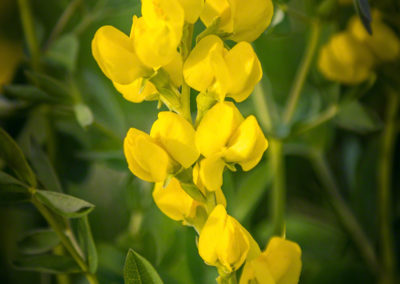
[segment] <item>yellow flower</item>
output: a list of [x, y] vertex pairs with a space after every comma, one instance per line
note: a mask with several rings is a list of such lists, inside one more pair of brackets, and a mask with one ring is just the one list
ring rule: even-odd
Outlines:
[[10, 83], [14, 75], [15, 69], [16, 71], [17, 66], [22, 59], [23, 54], [21, 45], [15, 42], [11, 42], [0, 38], [0, 63], [1, 61], [0, 68], [0, 90], [3, 85]]
[[241, 0], [206, 0], [204, 8], [200, 17], [204, 24], [208, 27], [218, 18], [220, 19], [219, 30], [220, 33], [229, 33], [229, 38], [237, 42], [242, 41], [252, 42], [260, 36], [269, 25], [271, 21], [273, 13], [273, 5], [271, 0], [249, 0], [245, 1]]
[[229, 51], [225, 48], [222, 40], [218, 37], [214, 35], [210, 35], [201, 40], [192, 51], [185, 63], [183, 71], [184, 78], [188, 85], [201, 92], [209, 92], [214, 94], [219, 101], [224, 100], [225, 96], [231, 97], [238, 102], [244, 101], [251, 93], [257, 83], [261, 80], [262, 74], [261, 65], [256, 54], [250, 44], [246, 42], [241, 42], [236, 45]]
[[250, 261], [247, 261], [244, 267], [240, 281], [240, 284], [256, 283], [263, 284], [294, 284], [298, 283], [301, 271], [301, 249], [296, 243], [277, 237], [273, 237], [268, 244], [266, 251], [262, 252], [258, 257]]
[[163, 182], [166, 178], [173, 170], [174, 166], [174, 162], [165, 150], [160, 145], [156, 143], [154, 139], [147, 134], [137, 129], [131, 128], [128, 132], [124, 142], [124, 153], [128, 163], [129, 168], [134, 175], [146, 181], [153, 182]]
[[357, 84], [368, 79], [371, 75], [374, 62], [373, 56], [369, 50], [357, 40], [348, 32], [341, 32], [331, 37], [330, 41], [322, 47], [319, 55], [318, 64], [319, 69], [328, 79], [347, 84]]
[[245, 261], [250, 249], [249, 233], [241, 226], [239, 222], [232, 217], [228, 215], [223, 205], [217, 205], [210, 214], [203, 228], [200, 233], [198, 245], [199, 254], [207, 264], [219, 267], [227, 273], [237, 270]]
[[163, 183], [156, 183], [153, 192], [153, 198], [156, 204], [161, 211], [170, 218], [177, 221], [184, 221], [189, 218], [190, 219], [194, 218], [196, 213], [196, 208], [199, 204], [183, 190], [178, 180], [174, 178], [172, 178], [168, 185], [163, 189]]
[[229, 102], [222, 102], [216, 104], [205, 114], [198, 127], [196, 133], [196, 144], [200, 152], [205, 158], [200, 161], [199, 177], [206, 188], [211, 191], [217, 191], [222, 185], [222, 174], [226, 163], [237, 163], [241, 166], [243, 170], [248, 171], [258, 164], [268, 146], [268, 143], [263, 133], [254, 116], [249, 116], [245, 120], [233, 103]]
[[153, 138], [170, 154], [172, 158], [186, 168], [190, 167], [198, 158], [200, 154], [195, 145], [195, 130], [191, 124], [181, 116], [175, 113], [166, 111], [158, 113], [158, 118], [154, 123], [151, 130], [150, 135]]
[[373, 54], [381, 61], [392, 61], [399, 57], [400, 53], [400, 40], [391, 28], [382, 21], [380, 13], [376, 9], [372, 14], [372, 19], [371, 26], [373, 34], [369, 35], [363, 26], [359, 18], [360, 17], [355, 16], [350, 20], [348, 28], [354, 37], [364, 44], [369, 47]]
[[124, 85], [113, 82], [114, 87], [122, 94], [125, 99], [132, 102], [137, 103], [143, 102], [145, 100], [153, 100], [157, 99], [157, 91], [155, 87], [152, 83], [148, 81], [144, 81], [142, 77], [129, 84]]
[[189, 23], [194, 24], [198, 19], [202, 11], [204, 4], [204, 0], [178, 0], [184, 10], [185, 17], [185, 21]]
[[170, 63], [177, 54], [177, 48], [181, 40], [184, 21], [184, 11], [178, 0], [142, 0], [142, 17], [138, 19], [134, 24], [132, 40], [136, 52], [141, 61], [148, 66], [157, 69]]

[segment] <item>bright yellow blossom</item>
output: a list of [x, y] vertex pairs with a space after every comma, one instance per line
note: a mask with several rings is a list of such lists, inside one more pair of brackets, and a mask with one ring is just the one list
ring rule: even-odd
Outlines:
[[372, 54], [366, 47], [357, 40], [348, 32], [341, 32], [331, 37], [330, 41], [325, 45], [322, 48], [319, 55], [318, 64], [319, 69], [328, 79], [347, 84], [357, 84], [363, 82], [371, 76], [374, 59]]
[[168, 184], [164, 189], [162, 182], [156, 183], [153, 192], [153, 198], [156, 204], [161, 211], [170, 218], [177, 221], [183, 221], [194, 218], [196, 213], [196, 208], [199, 204], [183, 190], [178, 180], [173, 177]]
[[273, 13], [273, 5], [271, 0], [249, 0], [245, 1], [241, 0], [206, 0], [203, 11], [200, 17], [204, 24], [208, 27], [218, 18], [220, 19], [219, 28], [219, 32], [229, 34], [228, 38], [237, 42], [244, 41], [251, 42], [258, 38], [270, 24]]
[[277, 237], [273, 237], [270, 241], [265, 251], [263, 252], [256, 258], [251, 261], [248, 261], [244, 267], [240, 281], [240, 284], [256, 283], [263, 284], [298, 284], [301, 270], [301, 249], [296, 243]]
[[198, 19], [201, 13], [204, 6], [204, 0], [178, 0], [184, 10], [185, 17], [185, 21], [189, 23], [194, 24]]
[[205, 157], [200, 163], [199, 175], [202, 182], [207, 189], [211, 191], [217, 191], [222, 185], [222, 174], [226, 163], [237, 163], [241, 166], [243, 170], [248, 171], [258, 164], [268, 146], [268, 143], [263, 133], [254, 116], [249, 116], [245, 120], [233, 103], [229, 102], [221, 102], [212, 107], [204, 116], [199, 125], [196, 132], [196, 144], [201, 154]]
[[200, 234], [198, 245], [199, 254], [207, 264], [219, 267], [227, 273], [237, 270], [244, 262], [246, 259], [250, 249], [249, 233], [241, 226], [239, 222], [232, 217], [228, 215], [225, 209], [222, 205], [217, 205], [210, 214]]
[[232, 97], [235, 101], [240, 102], [244, 101], [251, 93], [257, 83], [261, 80], [262, 74], [261, 65], [256, 54], [250, 44], [246, 42], [241, 42], [236, 45], [229, 51], [225, 48], [222, 40], [218, 37], [214, 35], [210, 35], [201, 40], [192, 51], [185, 63], [183, 71], [184, 78], [188, 85], [201, 92], [210, 92], [220, 101], [224, 100], [225, 96]]
[[359, 17], [355, 16], [350, 20], [348, 28], [354, 37], [369, 48], [379, 61], [392, 61], [399, 57], [400, 53], [400, 40], [391, 28], [382, 21], [380, 13], [375, 9], [372, 13], [372, 19], [371, 26], [373, 34], [372, 35], [368, 34], [360, 20]]
[[145, 81], [142, 77], [129, 84], [124, 85], [113, 82], [114, 87], [122, 94], [125, 99], [132, 102], [137, 103], [143, 102], [145, 100], [153, 100], [157, 99], [157, 91], [154, 85], [150, 81]]

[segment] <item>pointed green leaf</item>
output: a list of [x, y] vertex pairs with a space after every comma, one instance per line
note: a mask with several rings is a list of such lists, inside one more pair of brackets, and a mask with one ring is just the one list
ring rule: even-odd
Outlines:
[[62, 192], [61, 185], [56, 173], [47, 156], [43, 151], [38, 143], [32, 138], [30, 145], [30, 161], [37, 175], [37, 177], [44, 187], [46, 189], [51, 191]]
[[35, 102], [56, 102], [58, 98], [49, 96], [47, 93], [34, 86], [30, 85], [8, 85], [3, 87], [6, 95], [19, 99]]
[[370, 6], [369, 5], [368, 0], [353, 0], [355, 1], [355, 5], [356, 11], [359, 17], [368, 33], [372, 35], [371, 21], [372, 21], [370, 10]]
[[76, 218], [81, 217], [89, 213], [94, 209], [94, 205], [88, 202], [78, 198], [65, 194], [51, 191], [37, 190], [35, 196], [39, 201], [51, 209], [56, 213], [64, 217], [69, 218]]
[[53, 230], [47, 229], [41, 229], [37, 230], [34, 230], [27, 233], [18, 243], [18, 249], [21, 253], [28, 254], [39, 254], [47, 252], [59, 244], [59, 239], [57, 235]]
[[36, 256], [22, 257], [17, 259], [13, 261], [13, 264], [16, 269], [41, 272], [58, 274], [59, 273], [77, 273], [81, 272], [81, 270], [74, 260], [70, 256], [48, 255], [38, 255]]
[[54, 62], [59, 64], [64, 67], [71, 72], [75, 70], [77, 58], [79, 47], [79, 42], [76, 36], [72, 34], [68, 34], [61, 37], [54, 42], [49, 49], [46, 57]]
[[35, 72], [27, 71], [26, 76], [39, 88], [48, 94], [52, 97], [57, 97], [60, 99], [68, 99], [70, 96], [68, 87], [63, 82], [44, 74]]
[[156, 271], [152, 265], [144, 258], [134, 251], [135, 250], [130, 249], [127, 255], [124, 267], [124, 279], [126, 284], [159, 284], [163, 283], [161, 279]]
[[14, 140], [0, 127], [0, 159], [3, 159], [8, 167], [12, 169], [16, 176], [22, 181], [34, 187], [38, 184], [37, 183], [34, 173], [28, 164], [21, 150]]
[[84, 216], [78, 219], [78, 231], [79, 239], [81, 243], [81, 246], [86, 256], [86, 258], [88, 263], [89, 271], [94, 274], [96, 272], [98, 265], [98, 257], [96, 247], [93, 238], [89, 222], [87, 216]]

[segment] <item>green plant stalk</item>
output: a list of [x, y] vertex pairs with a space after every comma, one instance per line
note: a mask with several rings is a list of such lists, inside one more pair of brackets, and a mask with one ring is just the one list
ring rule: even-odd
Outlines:
[[272, 127], [272, 122], [270, 113], [268, 107], [267, 102], [262, 85], [262, 83], [258, 83], [260, 84], [257, 84], [253, 93], [251, 97], [253, 99], [255, 110], [262, 126], [265, 130], [270, 131], [271, 131]]
[[[181, 99], [182, 113], [183, 117], [189, 121], [191, 124], [192, 122], [191, 112], [190, 105], [190, 97], [191, 89], [183, 79], [182, 86]], [[194, 26], [193, 24], [188, 24], [187, 28], [187, 32], [185, 37], [182, 41], [181, 48], [181, 55], [184, 63], [186, 59], [189, 55], [192, 47], [192, 45]]]
[[40, 201], [36, 199], [35, 195], [33, 194], [31, 201], [38, 210], [56, 233], [60, 239], [65, 248], [70, 254], [82, 270], [90, 284], [98, 284], [98, 281], [95, 275], [90, 273], [88, 267], [80, 253], [77, 251], [76, 247], [67, 236], [66, 234], [70, 232], [69, 227], [66, 233], [66, 231], [58, 221], [54, 218], [52, 214]]
[[32, 62], [32, 68], [36, 71], [40, 71], [40, 51], [36, 35], [35, 28], [30, 5], [29, 0], [18, 0], [20, 15], [25, 36], [30, 54]]
[[346, 230], [354, 242], [361, 255], [373, 273], [378, 273], [378, 264], [374, 249], [371, 243], [352, 212], [341, 195], [337, 184], [326, 160], [321, 153], [317, 152], [315, 153], [310, 153], [310, 158], [315, 171], [323, 184], [323, 187], [328, 195], [331, 205], [345, 230]]
[[283, 151], [283, 144], [280, 140], [271, 139], [270, 142], [269, 152], [274, 179], [273, 180], [272, 202], [271, 206], [272, 210], [273, 228], [273, 235], [284, 237], [285, 235], [285, 212], [286, 196], [285, 173], [285, 169]]
[[390, 91], [388, 94], [388, 98], [386, 112], [386, 124], [382, 134], [381, 149], [378, 167], [378, 209], [379, 215], [380, 237], [381, 260], [382, 272], [380, 283], [390, 284], [395, 283], [396, 279], [395, 271], [396, 267], [396, 264], [394, 252], [394, 244], [392, 226], [391, 195], [392, 181], [391, 183], [394, 145], [396, 134], [396, 117], [399, 107], [399, 101], [398, 94]]
[[309, 37], [307, 46], [295, 78], [294, 83], [289, 94], [289, 98], [286, 107], [283, 117], [284, 124], [289, 124], [294, 114], [301, 92], [310, 69], [311, 64], [315, 53], [318, 42], [319, 37], [321, 30], [319, 21], [315, 20], [311, 22], [311, 33]]

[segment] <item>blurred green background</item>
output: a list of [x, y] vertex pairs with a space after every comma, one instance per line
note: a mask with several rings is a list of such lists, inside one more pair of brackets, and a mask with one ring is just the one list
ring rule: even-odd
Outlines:
[[[136, 0], [103, 0], [67, 1], [31, 0], [35, 29], [42, 52], [42, 73], [56, 80], [54, 85], [43, 88], [49, 96], [62, 97], [59, 101], [41, 97], [24, 98], [12, 89], [2, 88], [0, 92], [0, 124], [19, 144], [29, 159], [31, 136], [39, 143], [51, 162], [65, 192], [93, 203], [96, 207], [89, 217], [99, 256], [98, 276], [101, 283], [123, 283], [123, 265], [128, 248], [133, 248], [152, 263], [166, 283], [214, 283], [218, 272], [204, 264], [197, 252], [195, 231], [169, 219], [158, 210], [151, 197], [151, 185], [136, 178], [129, 171], [122, 152], [122, 140], [131, 126], [148, 132], [157, 115], [156, 102], [132, 103], [125, 101], [99, 69], [91, 54], [90, 44], [95, 31], [102, 25], [112, 25], [129, 34], [133, 14], [140, 14], [140, 3]], [[302, 249], [303, 268], [300, 283], [376, 283], [376, 277], [360, 255], [360, 251], [332, 205], [329, 190], [333, 189], [338, 191], [359, 222], [380, 257], [377, 208], [377, 171], [382, 131], [385, 125], [386, 103], [383, 86], [385, 79], [378, 69], [378, 80], [371, 86], [361, 86], [356, 91], [362, 92], [362, 97], [339, 112], [333, 119], [305, 134], [294, 137], [285, 144], [287, 195], [287, 238], [299, 243]], [[313, 16], [322, 1], [312, 0], [305, 1], [294, 0], [276, 2], [274, 24], [253, 44], [264, 69], [263, 87], [265, 94], [255, 94], [239, 106], [244, 115], [258, 114], [260, 95], [264, 97], [273, 114], [279, 113], [284, 106], [306, 45], [309, 29], [308, 19]], [[253, 235], [261, 247], [265, 247], [272, 232], [270, 197], [272, 178], [270, 162], [267, 154], [257, 167], [250, 172], [224, 173], [224, 189], [228, 202], [228, 212], [242, 223]], [[25, 203], [16, 205], [4, 204], [0, 208], [0, 283], [56, 283], [54, 277], [43, 273], [19, 271], [11, 267], [12, 260], [18, 256], [17, 242], [30, 229], [47, 227], [46, 223], [32, 205]], [[313, 63], [295, 115], [294, 124], [312, 119], [355, 88], [344, 87], [323, 78]], [[12, 85], [28, 84], [32, 78], [26, 71], [30, 69], [17, 2], [13, 0], [0, 0], [0, 43], [11, 40], [23, 48], [24, 52], [12, 78]], [[396, 257], [400, 255], [399, 144], [398, 140], [394, 146], [392, 200], [393, 224]], [[321, 21], [322, 35], [319, 44], [323, 44], [332, 33], [343, 28], [349, 17], [355, 14], [353, 6], [337, 6], [335, 0], [330, 13]], [[378, 6], [393, 20], [393, 26], [398, 33], [400, 10], [398, 1], [370, 1], [372, 7]], [[71, 2], [79, 2], [63, 29], [49, 42], [55, 26]], [[399, 71], [399, 61], [381, 69]], [[273, 126], [283, 135], [288, 131], [276, 121]], [[85, 283], [85, 279], [79, 275], [72, 277], [73, 283]], [[393, 84], [399, 87], [399, 78]]]

